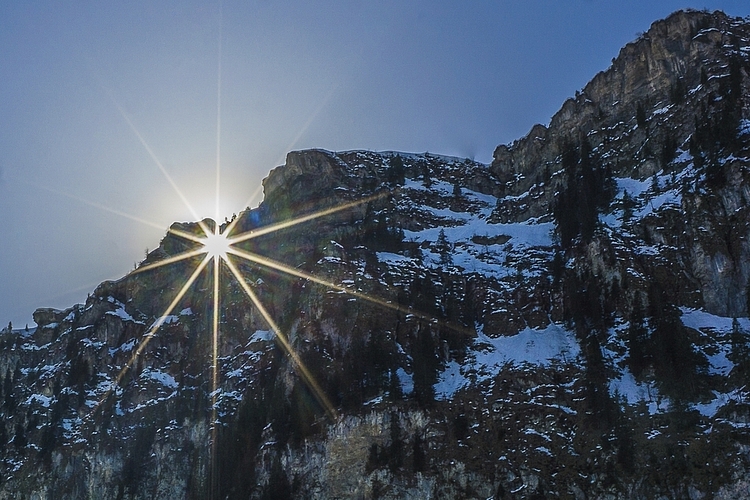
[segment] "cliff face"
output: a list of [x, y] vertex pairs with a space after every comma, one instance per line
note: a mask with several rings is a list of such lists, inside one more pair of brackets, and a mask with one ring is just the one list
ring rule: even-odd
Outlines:
[[[681, 145], [694, 131], [694, 116], [700, 113], [697, 105], [725, 84], [730, 61], [740, 49], [733, 50], [746, 29], [741, 20], [733, 20], [719, 12], [713, 13], [679, 11], [664, 20], [656, 22], [635, 41], [625, 46], [606, 71], [598, 73], [574, 98], [569, 98], [552, 118], [549, 127], [535, 124], [529, 134], [510, 145], [501, 145], [496, 149], [491, 167], [494, 174], [508, 183], [512, 193], [526, 192], [547, 168], [553, 172], [560, 167], [561, 146], [565, 143], [578, 142], [582, 134], [587, 136], [595, 149], [601, 147], [603, 157], [613, 156], [615, 172], [643, 178], [653, 174], [660, 166], [656, 160], [664, 135], [669, 131], [674, 132], [674, 139]], [[682, 106], [683, 115], [670, 119], [668, 126], [663, 126], [666, 119], [664, 107], [670, 105], [675, 98], [691, 100], [688, 106]], [[636, 119], [639, 107], [652, 113], [658, 111], [646, 127], [639, 127]], [[548, 205], [536, 207], [535, 216], [549, 212]], [[644, 142], [650, 145], [651, 155], [643, 153]], [[657, 136], [651, 137], [650, 128]]]
[[264, 180], [265, 202], [222, 227], [238, 239], [227, 257], [203, 262], [198, 224], [176, 224], [137, 270], [120, 280], [101, 284], [85, 303], [63, 311], [37, 310], [35, 330], [0, 333], [0, 442], [4, 442], [0, 498], [599, 498], [736, 498], [749, 495], [748, 380], [750, 373], [748, 286], [750, 279], [750, 110], [750, 24], [721, 14], [689, 11], [655, 23], [553, 117], [548, 127], [537, 125], [522, 140], [497, 148], [492, 165], [427, 154], [309, 151], [294, 152]]
[[[689, 219], [681, 234], [673, 226], [663, 233], [667, 220], [659, 213], [632, 225], [635, 235], [644, 240], [657, 239], [688, 250], [681, 255], [691, 287], [698, 283], [702, 297], [698, 304], [717, 314], [736, 316], [745, 314], [744, 288], [749, 277], [746, 216], [743, 207], [747, 198], [746, 167], [742, 161], [747, 143], [746, 132], [731, 145], [723, 139], [739, 127], [746, 131], [748, 84], [747, 53], [743, 40], [747, 39], [747, 26], [742, 20], [731, 19], [721, 13], [691, 12], [682, 11], [655, 23], [637, 40], [624, 47], [609, 69], [597, 75], [575, 98], [569, 99], [551, 120], [549, 127], [535, 125], [527, 136], [509, 146], [497, 146], [490, 169], [502, 183], [499, 193], [530, 197], [534, 202], [519, 205], [511, 201], [504, 206], [501, 220], [518, 221], [534, 217], [551, 218], [559, 188], [570, 180], [563, 171], [563, 151], [586, 140], [595, 160], [617, 178], [644, 180], [659, 177], [664, 191], [675, 193], [674, 204], [679, 204], [683, 219]], [[691, 191], [687, 187], [696, 187], [702, 178], [690, 154], [702, 149], [701, 156], [712, 155], [714, 164], [720, 162], [720, 182], [711, 182], [709, 192]], [[714, 238], [717, 224], [727, 237]], [[709, 129], [713, 131], [711, 139], [704, 137]], [[652, 203], [650, 195], [643, 202]], [[686, 281], [675, 276], [677, 283]]]

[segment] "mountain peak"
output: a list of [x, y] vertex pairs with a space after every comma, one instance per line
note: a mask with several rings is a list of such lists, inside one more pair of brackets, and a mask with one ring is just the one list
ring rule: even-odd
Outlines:
[[95, 491], [98, 498], [373, 498], [706, 497], [729, 498], [746, 495], [750, 458], [743, 447], [750, 410], [750, 320], [750, 24], [718, 12], [680, 11], [652, 25], [552, 117], [549, 126], [535, 125], [526, 137], [497, 148], [492, 164], [428, 154], [361, 151], [294, 150], [264, 181], [265, 201], [222, 227], [230, 250], [210, 255], [200, 245], [214, 221], [173, 225], [158, 247], [127, 277], [100, 285], [84, 304], [63, 311], [37, 310], [37, 330], [0, 332], [0, 438], [5, 441], [0, 495], [83, 497]]

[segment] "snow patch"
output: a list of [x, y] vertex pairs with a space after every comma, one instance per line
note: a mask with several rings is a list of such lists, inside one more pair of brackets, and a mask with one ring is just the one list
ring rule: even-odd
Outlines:
[[257, 330], [250, 338], [248, 343], [263, 342], [268, 342], [274, 340], [274, 333], [271, 331]]
[[160, 383], [166, 387], [173, 389], [177, 389], [178, 384], [174, 378], [170, 375], [166, 373], [157, 370], [149, 369], [151, 370], [146, 370], [142, 373], [141, 378], [150, 379]]
[[149, 328], [149, 330], [153, 330], [155, 326], [159, 325], [163, 325], [178, 324], [180, 320], [179, 316], [175, 315], [166, 315], [168, 316], [163, 316], [156, 319]]
[[621, 199], [625, 190], [633, 198], [638, 198], [648, 189], [650, 185], [649, 181], [641, 180], [630, 178], [615, 178], [618, 193], [615, 197]]
[[412, 259], [403, 255], [387, 252], [376, 252], [377, 258], [380, 262], [388, 263], [389, 264], [393, 264], [403, 262], [411, 262]]
[[414, 392], [414, 386], [413, 377], [404, 370], [403, 368], [399, 367], [396, 371], [396, 376], [398, 377], [401, 388], [402, 393], [406, 396]]
[[551, 324], [541, 330], [527, 328], [515, 335], [493, 338], [486, 335], [481, 326], [477, 332], [477, 337], [462, 366], [455, 361], [449, 362], [440, 374], [434, 388], [437, 399], [450, 399], [460, 388], [489, 379], [508, 364], [516, 366], [531, 365], [549, 366], [554, 362], [567, 363], [575, 359], [580, 353], [580, 348], [572, 332], [558, 325]]
[[35, 402], [46, 408], [49, 408], [53, 401], [53, 398], [40, 394], [32, 394], [27, 400], [26, 404], [29, 405]]
[[651, 383], [645, 382], [638, 382], [629, 370], [625, 369], [619, 377], [611, 379], [609, 385], [610, 394], [614, 397], [619, 396], [628, 404], [632, 405], [641, 402], [645, 402], [650, 414], [654, 414], [658, 413], [667, 407], [667, 401], [659, 394], [657, 390]]
[[704, 416], [711, 418], [715, 416], [719, 409], [725, 405], [733, 401], [737, 402], [743, 400], [743, 396], [742, 389], [738, 389], [727, 393], [721, 393], [714, 391], [714, 399], [705, 403], [698, 403], [690, 406]]
[[[708, 330], [714, 330], [718, 332], [729, 333], [732, 329], [733, 318], [725, 317], [714, 315], [702, 310], [696, 309], [691, 309], [683, 307], [681, 309], [681, 321], [685, 326], [699, 331]], [[750, 319], [746, 318], [738, 318], [739, 326], [746, 331], [750, 331]]]
[[109, 315], [110, 315], [118, 317], [125, 321], [135, 322], [134, 318], [123, 309], [125, 308], [120, 307], [113, 311], [109, 311], [104, 314]]

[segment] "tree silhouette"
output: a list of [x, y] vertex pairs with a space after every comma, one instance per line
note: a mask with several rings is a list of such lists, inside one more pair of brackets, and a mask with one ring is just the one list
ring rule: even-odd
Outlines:
[[441, 228], [436, 242], [435, 247], [440, 257], [439, 263], [444, 266], [452, 265], [453, 262], [451, 253], [452, 247], [446, 236], [444, 229]]

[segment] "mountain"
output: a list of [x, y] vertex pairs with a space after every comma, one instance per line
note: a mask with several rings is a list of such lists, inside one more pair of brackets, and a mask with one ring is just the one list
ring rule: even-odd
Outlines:
[[497, 148], [491, 165], [426, 153], [295, 151], [264, 180], [264, 203], [222, 224], [220, 230], [237, 238], [231, 248], [202, 246], [203, 237], [216, 231], [214, 221], [174, 224], [159, 245], [133, 272], [119, 280], [100, 284], [84, 303], [62, 311], [43, 309], [34, 312], [35, 330], [4, 330], [0, 336], [1, 498], [688, 498], [738, 498], [750, 496], [750, 242], [750, 21], [715, 12], [681, 11], [653, 24], [552, 117], [549, 126], [535, 125], [526, 137]]

